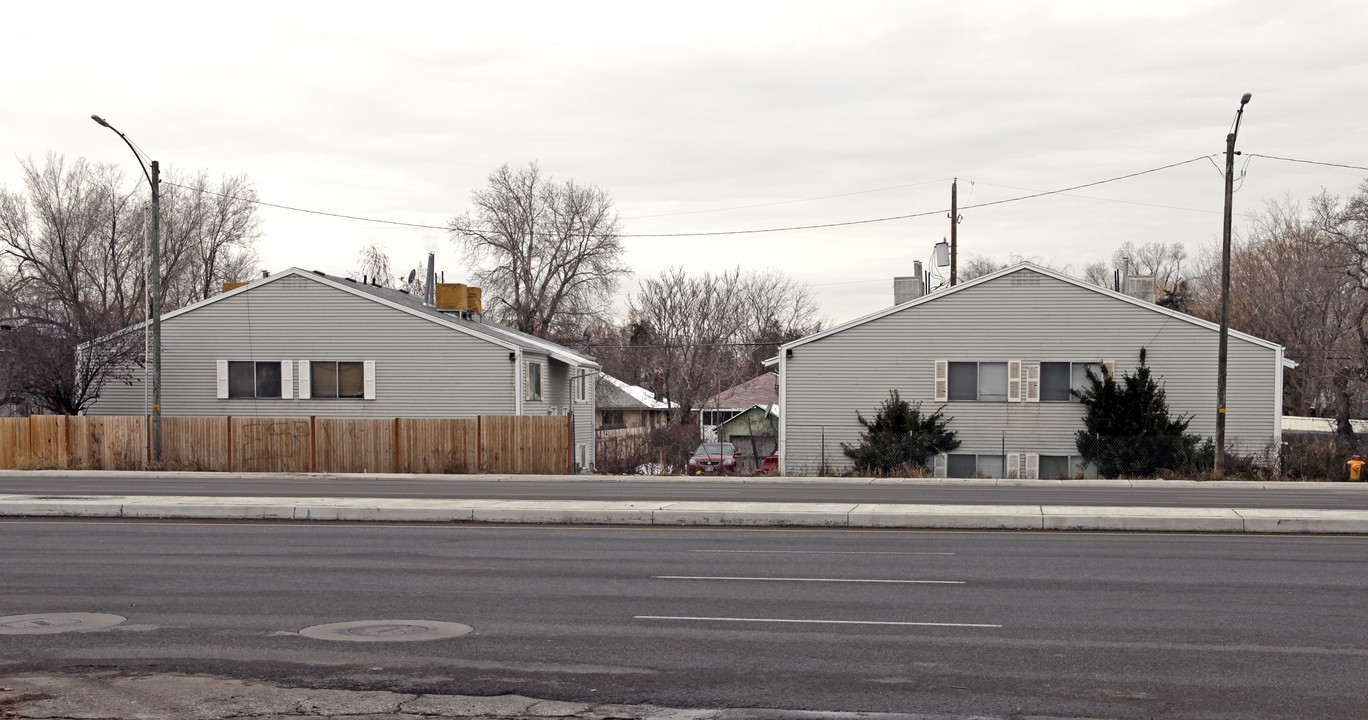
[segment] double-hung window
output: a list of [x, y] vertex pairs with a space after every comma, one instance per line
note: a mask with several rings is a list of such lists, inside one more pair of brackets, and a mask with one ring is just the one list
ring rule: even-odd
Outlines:
[[588, 402], [588, 371], [581, 368], [577, 368], [572, 371], [576, 374], [572, 382], [573, 390], [573, 397], [575, 402]]
[[1008, 402], [1008, 362], [949, 362], [948, 367], [948, 400], [954, 401], [959, 400], [994, 402]]
[[542, 387], [543, 379], [543, 372], [544, 362], [529, 360], [526, 364], [526, 388], [525, 399], [529, 401], [541, 401], [543, 396], [543, 391]]

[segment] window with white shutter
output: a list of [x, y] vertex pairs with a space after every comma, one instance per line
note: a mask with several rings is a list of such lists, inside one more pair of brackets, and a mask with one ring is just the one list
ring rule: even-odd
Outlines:
[[1116, 375], [1116, 362], [1113, 360], [1104, 360], [1103, 363], [1108, 373], [1114, 380], [1118, 379]]
[[1008, 377], [1007, 398], [1008, 402], [1020, 402], [1022, 398], [1021, 389], [1021, 379], [1022, 361], [1018, 360], [1012, 360], [1008, 362]]
[[1022, 457], [1020, 453], [1008, 453], [1006, 456], [1006, 466], [1004, 476], [1010, 478], [1019, 478], [1023, 477], [1021, 462]]
[[943, 453], [939, 453], [935, 455], [933, 463], [933, 477], [938, 478], [945, 478], [947, 474], [947, 455]]
[[934, 399], [938, 402], [943, 402], [947, 401], [948, 395], [948, 361], [942, 360], [938, 360], [934, 362], [935, 376]]
[[216, 397], [219, 399], [227, 399], [229, 395], [228, 368], [228, 360], [216, 360], [217, 382], [217, 393]]
[[293, 361], [281, 361], [281, 395], [282, 399], [293, 399], [293, 393], [294, 383], [293, 376]]
[[299, 399], [311, 399], [311, 376], [310, 361], [306, 360], [298, 360], [299, 383], [298, 381], [299, 391], [298, 395]]
[[1026, 385], [1025, 402], [1040, 402], [1040, 364], [1031, 364], [1026, 367]]
[[1038, 479], [1039, 473], [1039, 462], [1040, 458], [1039, 454], [1029, 453], [1024, 456], [1025, 462], [1025, 467], [1023, 477], [1029, 479]]
[[376, 398], [375, 377], [375, 361], [364, 361], [364, 399], [373, 400]]

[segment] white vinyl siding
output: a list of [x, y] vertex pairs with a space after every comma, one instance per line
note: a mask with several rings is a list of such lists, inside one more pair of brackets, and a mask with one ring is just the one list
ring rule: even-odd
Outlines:
[[[163, 416], [305, 417], [315, 416], [367, 418], [424, 417], [472, 418], [478, 415], [507, 415], [515, 413], [517, 364], [510, 362], [508, 348], [300, 276], [287, 276], [163, 321]], [[370, 360], [373, 369], [368, 383], [371, 402], [316, 401], [305, 393], [305, 360]], [[227, 398], [227, 360], [279, 361], [295, 357], [296, 398]], [[139, 371], [131, 384], [110, 383], [89, 412], [101, 415], [143, 415], [144, 385]], [[219, 361], [222, 365], [222, 393], [217, 379]]]
[[[863, 427], [856, 421], [856, 411], [871, 418], [892, 389], [927, 412], [942, 407], [962, 445], [958, 452], [977, 454], [1027, 453], [1044, 456], [1077, 456], [1073, 433], [1082, 428], [1082, 406], [1075, 402], [1044, 402], [1042, 369], [1031, 383], [1031, 369], [1047, 361], [1072, 362], [1110, 360], [1119, 372], [1132, 372], [1141, 346], [1147, 346], [1149, 366], [1165, 388], [1172, 412], [1192, 416], [1191, 431], [1207, 435], [1214, 433], [1217, 332], [1116, 297], [1025, 269], [961, 290], [955, 290], [792, 348], [792, 357], [780, 352], [783, 406], [781, 429], [784, 446], [784, 473], [796, 476], [815, 474], [824, 464], [829, 474], [849, 470], [840, 443], [857, 444]], [[1267, 445], [1273, 436], [1279, 403], [1276, 382], [1278, 351], [1232, 333], [1227, 433], [1254, 451]], [[1022, 403], [957, 402], [948, 400], [948, 363], [998, 360], [1022, 358], [1026, 386]]]

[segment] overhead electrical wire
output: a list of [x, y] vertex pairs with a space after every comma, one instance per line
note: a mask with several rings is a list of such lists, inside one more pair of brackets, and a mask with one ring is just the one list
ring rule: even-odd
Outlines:
[[1368, 167], [1354, 165], [1324, 162], [1300, 159], [1267, 155], [1252, 153], [1243, 153], [1248, 157], [1254, 157], [1306, 164], [1368, 171]]
[[[810, 225], [742, 230], [685, 233], [641, 234], [620, 234], [621, 238], [654, 238], [720, 236], [779, 232], [840, 227], [884, 222], [943, 214], [948, 208], [902, 215]], [[1191, 159], [1101, 180], [1048, 191], [1043, 191], [1005, 199], [961, 206], [960, 210], [983, 208], [1068, 192], [1149, 174], [1209, 159], [1216, 155], [1203, 155]], [[329, 217], [398, 226], [449, 231], [450, 227], [379, 219], [314, 210], [278, 204], [191, 187], [168, 181], [162, 181], [166, 184], [229, 199], [242, 200], [257, 205]]]

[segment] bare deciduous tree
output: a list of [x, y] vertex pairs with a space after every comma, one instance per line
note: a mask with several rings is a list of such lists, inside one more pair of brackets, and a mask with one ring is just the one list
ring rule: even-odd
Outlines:
[[[621, 360], [633, 366], [632, 373], [658, 394], [678, 405], [671, 419], [679, 423], [687, 422], [702, 400], [764, 371], [760, 361], [773, 355], [779, 345], [820, 329], [816, 305], [808, 287], [776, 271], [744, 272], [738, 269], [717, 274], [688, 275], [680, 268], [672, 268], [644, 281], [629, 301], [630, 315], [627, 328], [619, 334], [628, 336], [636, 347], [627, 349]], [[604, 369], [611, 374], [614, 363], [610, 360]]]
[[450, 235], [464, 249], [468, 261], [475, 267], [472, 275], [486, 292], [485, 313], [524, 332], [544, 337], [576, 337], [594, 321], [607, 318], [609, 302], [621, 279], [630, 272], [623, 262], [618, 216], [610, 197], [601, 189], [568, 181], [558, 183], [543, 175], [535, 162], [515, 170], [506, 165], [489, 175], [487, 187], [471, 192], [472, 209], [449, 221]]
[[[0, 325], [9, 325], [2, 342], [21, 352], [8, 354], [2, 369], [5, 398], [51, 412], [81, 412], [96, 398], [105, 383], [123, 377], [142, 362], [141, 333], [122, 333], [97, 345], [87, 345], [78, 363], [76, 348], [139, 322], [148, 316], [145, 270], [146, 191], [139, 178], [130, 184], [114, 166], [71, 162], [53, 154], [41, 165], [23, 160], [24, 192], [0, 189]], [[220, 281], [241, 279], [252, 260], [257, 223], [249, 187], [243, 178], [230, 178], [211, 190], [205, 174], [182, 184], [168, 171], [162, 210], [163, 312], [211, 294]]]
[[357, 270], [351, 273], [351, 278], [388, 288], [393, 288], [397, 286], [391, 268], [390, 259], [377, 242], [370, 242], [359, 253]]

